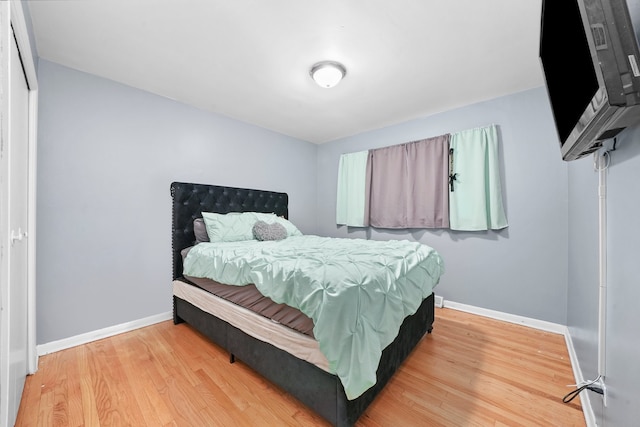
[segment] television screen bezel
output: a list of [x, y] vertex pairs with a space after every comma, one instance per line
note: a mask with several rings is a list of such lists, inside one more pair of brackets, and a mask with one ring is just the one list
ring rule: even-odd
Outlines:
[[[640, 85], [640, 75], [636, 75], [631, 59], [639, 58], [638, 40], [635, 34], [630, 13], [625, 0], [612, 0], [603, 4], [600, 0], [571, 0], [576, 2], [580, 11], [584, 34], [591, 54], [593, 68], [599, 86], [591, 100], [582, 113], [566, 140], [561, 140], [557, 124], [557, 116], [552, 107], [555, 129], [559, 140], [563, 160], [570, 161], [583, 157], [597, 150], [602, 146], [603, 136], [610, 137], [624, 128], [616, 129], [614, 125], [625, 116], [625, 107], [634, 106], [640, 103], [638, 92]], [[606, 31], [607, 41], [612, 45], [607, 49], [597, 49], [591, 29], [592, 25], [599, 25]], [[548, 75], [545, 71], [541, 50], [539, 56], [547, 91], [550, 99], [556, 95], [549, 92]], [[540, 42], [542, 42], [545, 14], [545, 3], [560, 0], [542, 0], [542, 6]], [[629, 77], [629, 71], [634, 72], [626, 83], [632, 87], [631, 91], [623, 86], [623, 74]], [[579, 82], [579, 76], [576, 72], [576, 83]], [[628, 53], [632, 54], [633, 58], [628, 59]], [[630, 98], [628, 91], [633, 94]], [[595, 15], [600, 14], [603, 18]], [[586, 2], [590, 3], [588, 8]]]

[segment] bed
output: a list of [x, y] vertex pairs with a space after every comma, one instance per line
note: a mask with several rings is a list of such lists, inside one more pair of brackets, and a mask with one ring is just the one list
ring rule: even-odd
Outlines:
[[[424, 335], [432, 330], [434, 318], [434, 297], [432, 291], [418, 303], [415, 312], [403, 319], [396, 337], [382, 350], [375, 372], [375, 384], [354, 397], [348, 398], [341, 377], [333, 372], [312, 333], [307, 334], [266, 318], [224, 298], [213, 295], [207, 286], [215, 287], [220, 283], [185, 275], [185, 255], [196, 246], [195, 220], [202, 217], [204, 212], [223, 214], [235, 212], [256, 212], [288, 218], [288, 197], [287, 193], [173, 181], [171, 185], [172, 207], [173, 305], [174, 324], [187, 323], [230, 353], [230, 361], [241, 360], [260, 374], [292, 395], [334, 426], [352, 426], [362, 414]], [[438, 273], [434, 283], [440, 278]]]

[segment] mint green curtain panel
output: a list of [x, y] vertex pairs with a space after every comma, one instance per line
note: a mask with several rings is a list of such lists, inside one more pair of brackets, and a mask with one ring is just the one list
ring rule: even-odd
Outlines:
[[495, 125], [453, 133], [450, 142], [452, 161], [452, 171], [456, 174], [453, 183], [453, 191], [449, 190], [449, 207], [450, 229], [455, 230], [473, 231], [504, 228], [508, 225], [503, 205], [498, 156], [498, 140], [497, 129]]
[[341, 155], [339, 164], [337, 190], [336, 223], [340, 225], [345, 225], [355, 227], [363, 227], [367, 225], [365, 219], [365, 188], [366, 168], [369, 151], [363, 151], [361, 152], [350, 153]]
[[364, 218], [368, 217], [370, 226], [381, 228], [449, 228], [448, 193], [448, 154], [449, 134], [369, 151], [369, 160], [367, 164], [367, 195]]

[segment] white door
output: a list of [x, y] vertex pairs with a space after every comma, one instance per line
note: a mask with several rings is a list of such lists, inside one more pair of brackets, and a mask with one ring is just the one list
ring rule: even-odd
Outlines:
[[2, 301], [3, 320], [7, 323], [1, 325], [3, 334], [7, 334], [4, 341], [8, 348], [8, 353], [4, 350], [1, 357], [7, 359], [2, 361], [5, 382], [1, 389], [1, 409], [5, 409], [1, 415], [0, 424], [13, 425], [17, 414], [26, 376], [28, 372], [27, 363], [28, 277], [28, 234], [29, 134], [29, 90], [23, 69], [19, 51], [14, 36], [11, 43], [9, 78], [10, 82], [9, 103], [9, 143], [5, 153], [8, 157], [8, 197], [9, 243], [4, 253], [8, 262], [8, 288], [4, 293], [7, 298]]

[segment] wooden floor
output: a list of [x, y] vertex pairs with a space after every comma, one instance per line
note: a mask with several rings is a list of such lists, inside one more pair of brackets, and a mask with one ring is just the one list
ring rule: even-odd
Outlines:
[[[240, 361], [230, 366], [227, 353], [184, 324], [176, 325], [169, 321], [41, 357], [38, 372], [27, 378], [16, 426], [253, 426], [326, 426], [325, 422], [293, 398], [264, 380]], [[358, 421], [357, 426], [583, 426], [585, 422], [578, 397], [566, 405], [561, 398], [572, 389], [566, 385], [575, 383], [565, 342], [562, 336], [444, 308], [437, 310], [433, 333], [425, 337], [385, 388]]]

